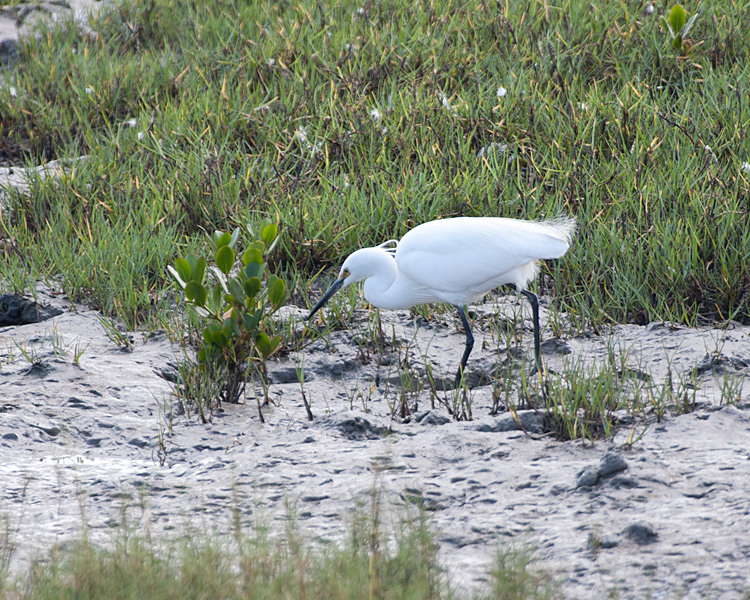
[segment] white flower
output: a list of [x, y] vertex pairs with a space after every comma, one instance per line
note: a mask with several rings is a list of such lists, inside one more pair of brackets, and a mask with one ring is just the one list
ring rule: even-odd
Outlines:
[[718, 160], [714, 153], [709, 145], [706, 145], [704, 149], [705, 149], [706, 152], [710, 154], [712, 158], [716, 161]]
[[507, 89], [501, 86], [497, 88], [497, 92], [496, 93], [498, 98], [502, 98], [506, 96], [507, 94]]
[[140, 131], [139, 133], [138, 131], [137, 138], [138, 140], [142, 140], [146, 135], [146, 132], [144, 131]]
[[363, 16], [367, 13], [366, 12], [365, 8], [359, 8], [357, 11], [358, 15]]
[[271, 58], [270, 57], [267, 61], [267, 65], [270, 67], [271, 67], [275, 66], [276, 62], [275, 59]]
[[93, 88], [89, 86], [88, 88], [87, 86], [85, 90], [86, 94], [92, 94], [94, 93], [94, 89]]
[[132, 118], [124, 122], [124, 125], [126, 125], [132, 128], [137, 126], [137, 122], [135, 118]]
[[581, 102], [580, 104], [579, 102], [579, 109], [583, 111], [587, 111], [588, 110], [588, 106], [585, 102]]
[[653, 14], [654, 10], [654, 8], [653, 4], [649, 4], [646, 8], [646, 14]]
[[301, 127], [296, 131], [296, 135], [300, 140], [303, 143], [307, 141], [307, 133], [305, 129], [306, 128]]
[[373, 107], [369, 112], [369, 113], [375, 122], [375, 123], [379, 123], [379, 122], [381, 118], [381, 114], [377, 107]]
[[507, 144], [494, 142], [489, 145], [485, 147], [481, 148], [477, 155], [477, 159], [489, 154], [489, 153], [494, 150], [500, 153], [504, 153], [508, 148]]
[[9, 92], [12, 98], [13, 97], [17, 97], [17, 90], [15, 87], [11, 86], [9, 88]]
[[750, 163], [746, 162], [743, 162], [742, 167], [742, 171], [747, 174], [750, 174]]

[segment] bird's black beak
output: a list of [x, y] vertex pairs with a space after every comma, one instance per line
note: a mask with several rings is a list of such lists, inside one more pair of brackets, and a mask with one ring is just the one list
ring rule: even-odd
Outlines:
[[336, 294], [343, 285], [346, 278], [340, 278], [333, 284], [317, 303], [313, 308], [305, 320], [310, 320], [317, 311], [326, 304], [326, 303], [332, 296]]

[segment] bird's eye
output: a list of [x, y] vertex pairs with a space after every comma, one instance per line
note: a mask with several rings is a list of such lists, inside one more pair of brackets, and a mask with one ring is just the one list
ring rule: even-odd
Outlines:
[[350, 272], [348, 268], [346, 269], [345, 269], [341, 272], [340, 279], [342, 279], [346, 278], [350, 276]]

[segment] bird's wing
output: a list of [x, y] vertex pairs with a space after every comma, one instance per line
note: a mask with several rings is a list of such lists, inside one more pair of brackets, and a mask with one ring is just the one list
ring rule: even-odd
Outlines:
[[[421, 225], [408, 232], [398, 244], [396, 255], [399, 270], [419, 284], [432, 289], [453, 292], [501, 279], [502, 275], [536, 259], [561, 257], [567, 250], [575, 225], [574, 220], [564, 220], [537, 222], [498, 218], [458, 218], [432, 221]], [[515, 279], [511, 278], [498, 283], [512, 283]]]

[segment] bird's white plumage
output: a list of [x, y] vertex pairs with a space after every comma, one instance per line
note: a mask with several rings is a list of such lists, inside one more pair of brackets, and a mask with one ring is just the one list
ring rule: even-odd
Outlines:
[[537, 274], [537, 259], [561, 257], [567, 250], [576, 225], [574, 219], [560, 219], [540, 222], [488, 217], [461, 217], [427, 222], [409, 231], [398, 243], [394, 254], [379, 247], [362, 249], [352, 254], [342, 265], [340, 277], [347, 273], [343, 285], [365, 279], [364, 292], [367, 301], [380, 308], [400, 309], [424, 303], [441, 302], [463, 305], [476, 301], [492, 289], [504, 284], [514, 284], [519, 291]]
[[541, 222], [489, 217], [463, 217], [427, 222], [411, 230], [397, 243], [392, 240], [376, 247], [357, 250], [344, 261], [337, 280], [313, 308], [308, 316], [308, 321], [339, 289], [364, 279], [364, 296], [372, 305], [386, 309], [401, 309], [424, 303], [445, 302], [456, 305], [466, 332], [466, 344], [456, 379], [459, 383], [474, 343], [474, 339], [463, 306], [477, 300], [499, 285], [512, 284], [531, 302], [534, 327], [534, 348], [536, 369], [541, 372], [540, 332], [537, 297], [525, 287], [537, 274], [539, 259], [562, 257], [568, 249], [576, 224], [573, 218], [560, 218]]

